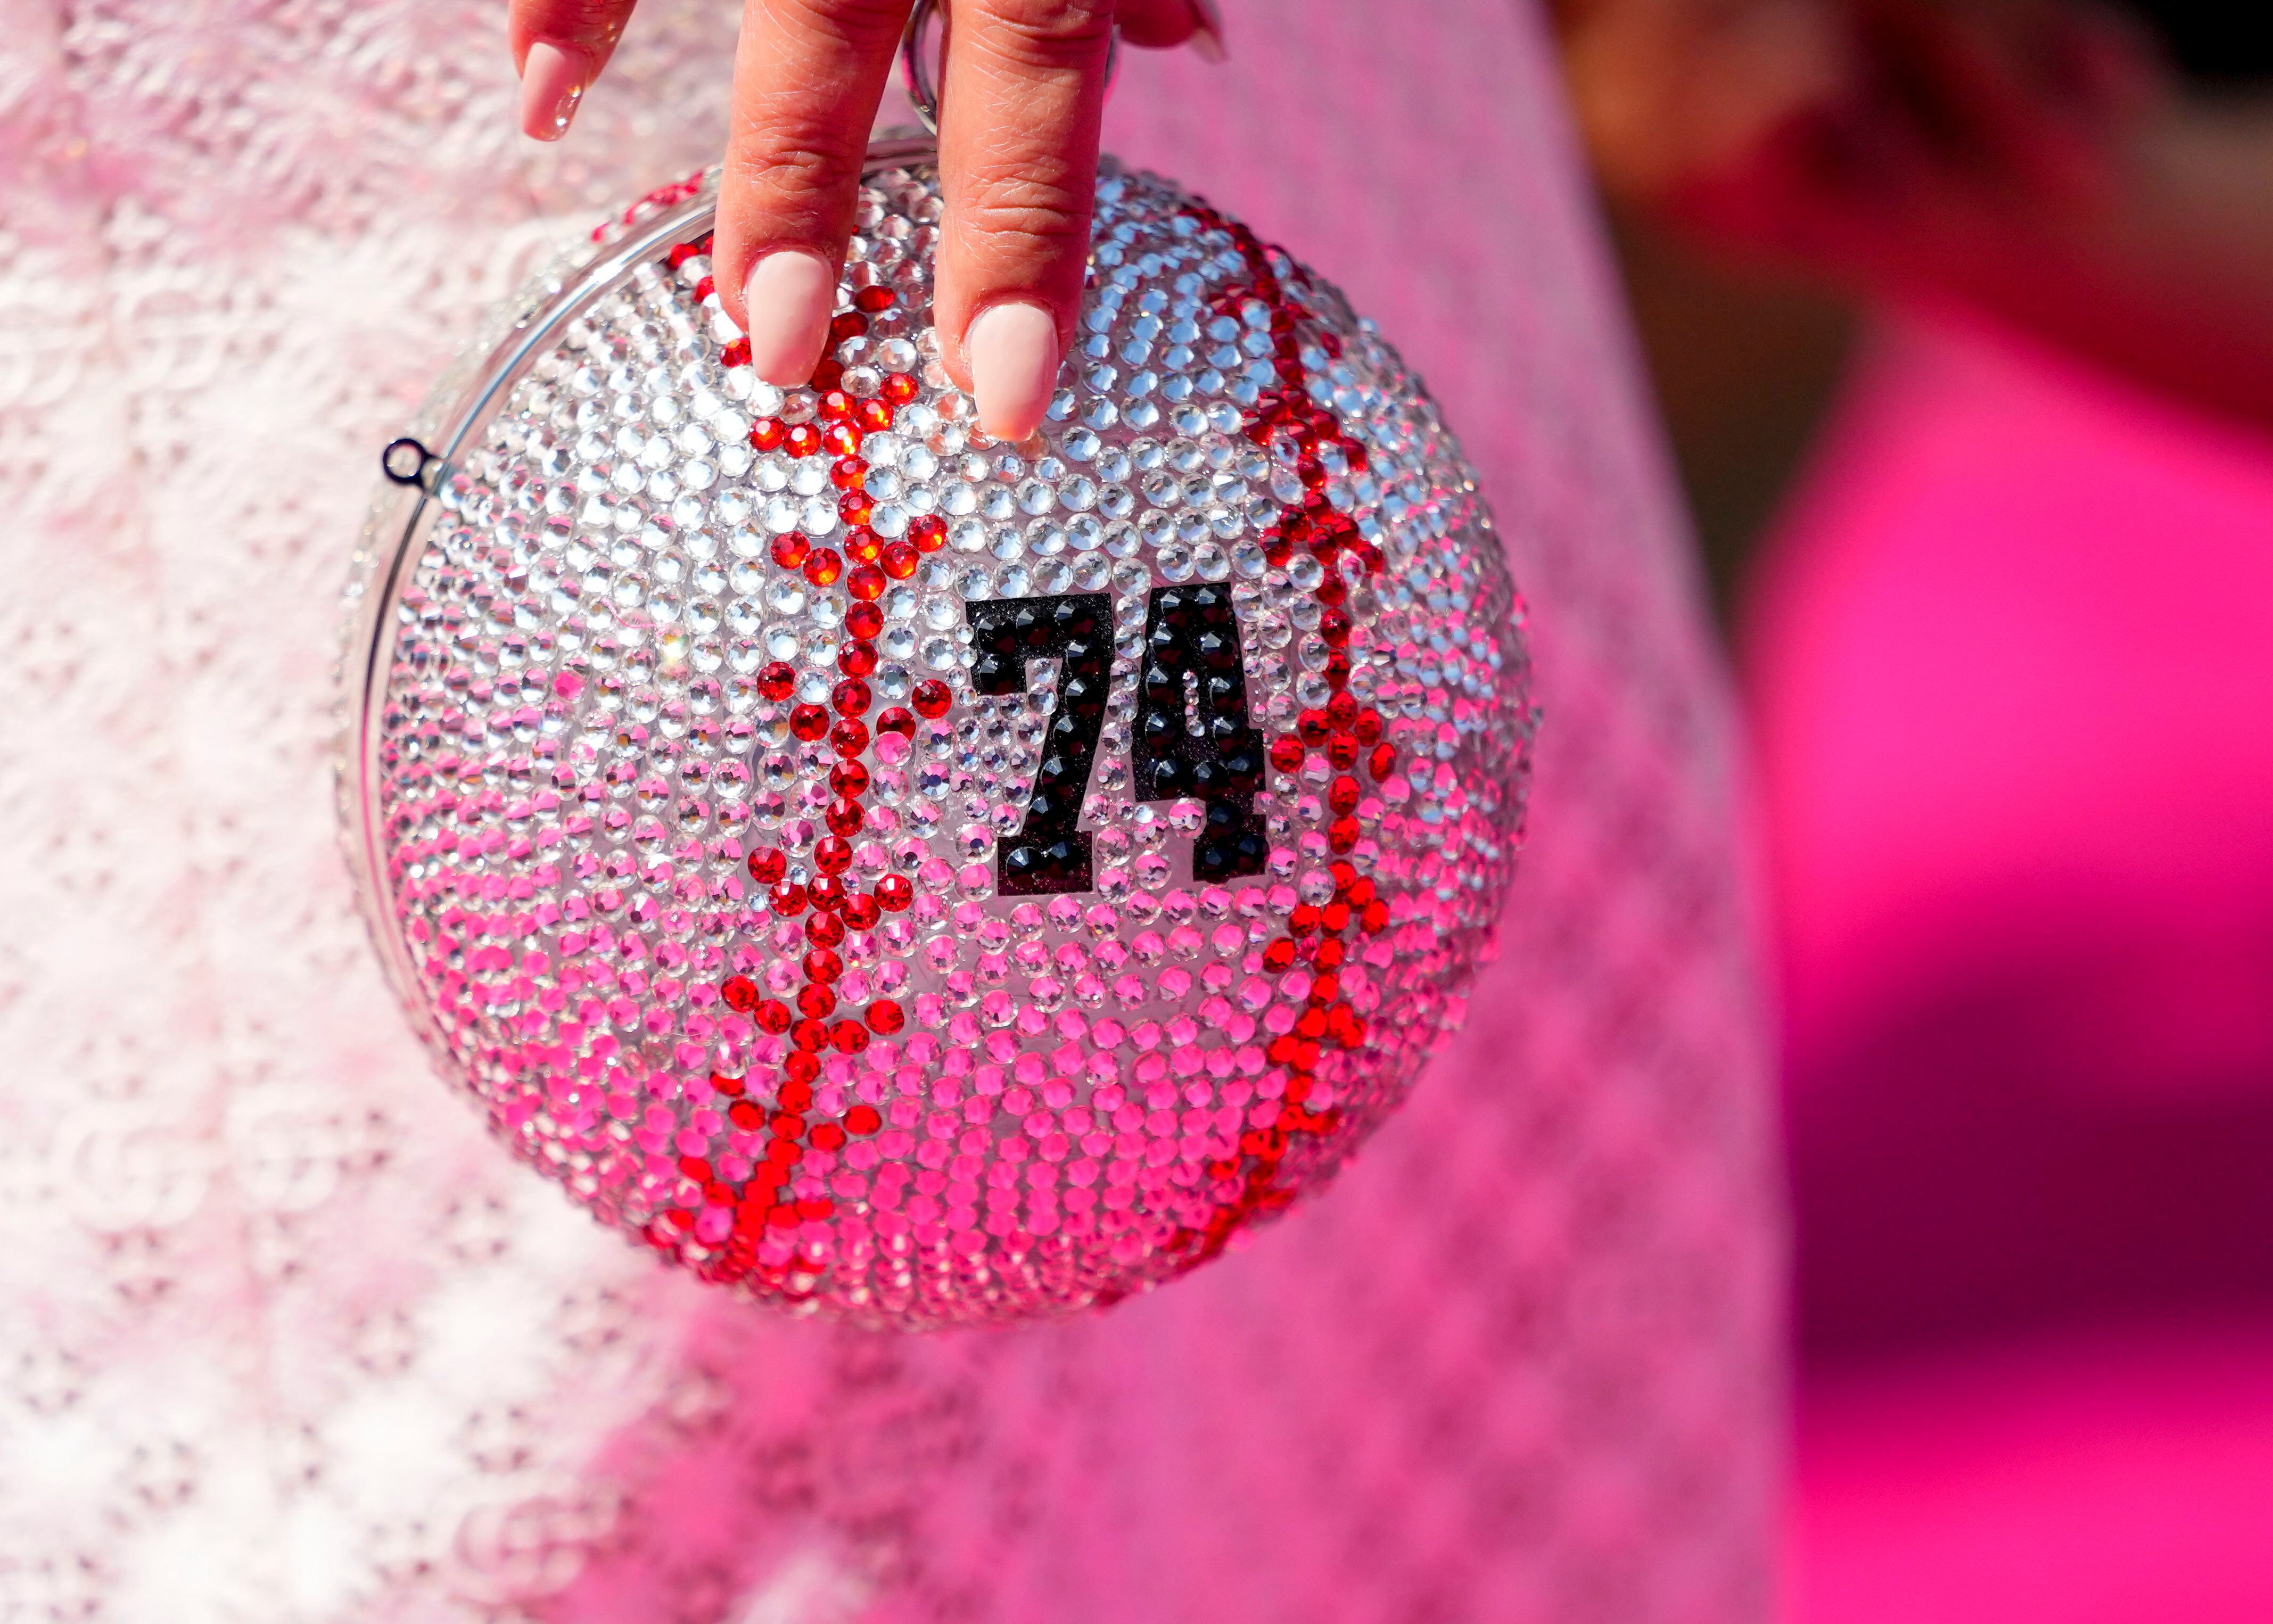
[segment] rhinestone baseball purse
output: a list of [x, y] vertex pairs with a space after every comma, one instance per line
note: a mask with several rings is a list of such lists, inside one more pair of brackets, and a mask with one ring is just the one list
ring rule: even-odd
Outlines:
[[1504, 899], [1521, 835], [1531, 723], [1522, 611], [1472, 471], [1414, 377], [1333, 288], [1174, 183], [1104, 163], [1079, 335], [1043, 430], [1023, 445], [990, 441], [939, 364], [929, 299], [941, 191], [931, 142], [910, 136], [872, 147], [827, 357], [806, 387], [764, 385], [714, 295], [707, 252], [714, 191], [701, 179], [651, 195], [602, 231], [589, 253], [502, 312], [499, 338], [394, 445], [355, 573], [341, 782], [348, 843], [378, 946], [412, 1020], [503, 1141], [595, 1213], [709, 1279], [764, 1300], [907, 1328], [1016, 1320], [1111, 1302], [1189, 1269], [1328, 1178], [1396, 1105], [1455, 1022]]

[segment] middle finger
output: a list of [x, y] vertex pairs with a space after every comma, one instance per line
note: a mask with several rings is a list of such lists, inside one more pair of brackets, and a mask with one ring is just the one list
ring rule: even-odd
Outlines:
[[946, 204], [934, 303], [942, 355], [950, 376], [974, 394], [981, 427], [1001, 439], [1022, 440], [1038, 427], [1046, 411], [1082, 294], [1088, 252], [1102, 109], [1115, 10], [1111, 0], [961, 0], [956, 8], [941, 106], [941, 167]]

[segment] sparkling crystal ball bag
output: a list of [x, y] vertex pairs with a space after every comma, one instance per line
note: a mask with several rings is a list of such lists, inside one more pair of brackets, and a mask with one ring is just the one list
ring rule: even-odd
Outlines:
[[928, 142], [872, 148], [827, 358], [808, 387], [762, 384], [712, 289], [709, 185], [697, 181], [647, 198], [510, 308], [388, 460], [352, 586], [341, 796], [350, 857], [388, 973], [444, 1071], [479, 1101], [498, 1136], [595, 1214], [710, 1280], [763, 1300], [900, 1328], [1007, 1321], [1108, 1303], [1189, 1269], [1328, 1178], [1395, 1106], [1458, 1018], [1513, 873], [1532, 730], [1522, 610], [1472, 471], [1415, 378], [1335, 289], [1173, 183], [1105, 162], [1079, 330], [1044, 429], [1023, 445], [991, 441], [940, 365], [929, 299], [941, 185]]

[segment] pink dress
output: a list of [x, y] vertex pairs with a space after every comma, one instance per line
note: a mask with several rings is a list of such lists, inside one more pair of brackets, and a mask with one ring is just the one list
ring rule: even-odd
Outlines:
[[1362, 0], [1249, 0], [1234, 8], [1234, 64], [1132, 58], [1111, 113], [1110, 146], [1191, 184], [1337, 279], [1426, 374], [1482, 471], [1534, 611], [1542, 732], [1530, 854], [1469, 1022], [1403, 1114], [1323, 1199], [1189, 1280], [1091, 1321], [1013, 1333], [899, 1339], [769, 1317], [651, 1266], [499, 1151], [426, 1069], [379, 978], [334, 850], [328, 781], [335, 596], [380, 446], [518, 266], [600, 207], [707, 161], [719, 146], [731, 25], [724, 8], [652, 4], [561, 149], [521, 143], [491, 7], [12, 1], [0, 64], [0, 501], [12, 590], [0, 596], [0, 1618], [256, 1621], [1335, 1620], [1744, 1621], [1767, 1614], [1779, 1440], [1779, 1240], [1729, 705], [1534, 19], [1490, 0], [1445, 0], [1397, 18]]
[[2264, 1538], [2273, 1449], [2273, 445], [1990, 332], [1902, 321], [1866, 356], [1765, 563], [1744, 639], [1776, 887], [1802, 1312], [1792, 1617], [1803, 1624], [2089, 1624], [2171, 1619], [2229, 1624], [2273, 1618], [2273, 1546]]

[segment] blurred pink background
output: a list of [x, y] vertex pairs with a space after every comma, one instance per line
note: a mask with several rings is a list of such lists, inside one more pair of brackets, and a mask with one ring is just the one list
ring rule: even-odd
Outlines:
[[1794, 1233], [1795, 1419], [1784, 1598], [1792, 1624], [2227, 1624], [2273, 1619], [2273, 39], [2213, 0], [1554, 0], [1568, 75], [1652, 376], [1743, 684], [1779, 989], [1785, 1143]]
[[1781, 958], [1800, 1350], [1789, 1598], [1798, 1624], [2273, 1619], [2273, 453], [2265, 442], [1985, 331], [1904, 322], [1867, 341], [1738, 605], [1737, 644], [1755, 734]]

